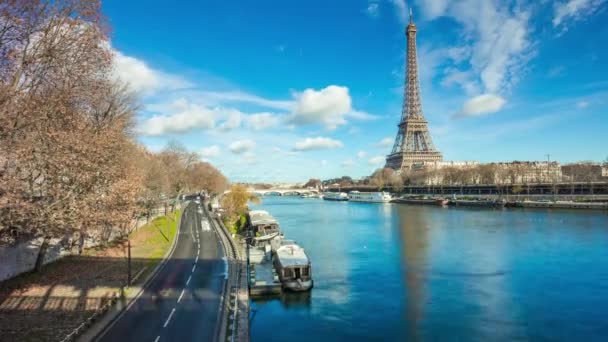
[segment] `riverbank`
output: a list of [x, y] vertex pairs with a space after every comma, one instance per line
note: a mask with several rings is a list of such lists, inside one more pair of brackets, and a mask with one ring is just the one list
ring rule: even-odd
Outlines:
[[[21, 341], [38, 341], [61, 340], [96, 312], [107, 305], [126, 286], [128, 276], [127, 253], [127, 240], [114, 241], [109, 247], [88, 249], [78, 256], [68, 256], [45, 267], [40, 273], [28, 273], [0, 283], [0, 335], [8, 340]], [[162, 259], [175, 237], [176, 227], [180, 214], [179, 210], [169, 215], [156, 218], [130, 235], [131, 249], [131, 266], [132, 282], [136, 286], [142, 283], [148, 275]]]

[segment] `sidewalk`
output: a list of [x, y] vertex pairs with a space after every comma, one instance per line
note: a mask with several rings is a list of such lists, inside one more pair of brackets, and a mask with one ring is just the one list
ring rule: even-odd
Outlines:
[[[38, 341], [61, 340], [101, 308], [105, 306], [127, 282], [127, 244], [123, 241], [105, 249], [88, 249], [80, 256], [69, 256], [47, 266], [39, 273], [24, 274], [0, 284], [0, 335], [7, 340], [22, 341]], [[176, 212], [169, 225], [166, 217], [159, 217], [139, 229], [131, 235], [132, 276], [136, 285], [145, 280], [148, 275], [162, 259], [174, 239], [176, 228], [176, 219], [180, 212]]]

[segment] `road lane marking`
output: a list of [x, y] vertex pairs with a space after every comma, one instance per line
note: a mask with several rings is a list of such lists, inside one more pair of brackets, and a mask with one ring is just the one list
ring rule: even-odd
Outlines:
[[160, 340], [160, 336], [161, 335], [157, 336], [154, 342], [158, 342]]
[[190, 275], [187, 280], [186, 285], [187, 287], [191, 279], [191, 275]]
[[196, 257], [195, 263], [197, 263], [199, 258], [198, 254]]
[[181, 300], [184, 294], [185, 290], [184, 288], [181, 292], [181, 293], [177, 301], [178, 304]]
[[194, 272], [196, 268], [196, 263], [195, 266], [194, 264], [191, 272]]
[[228, 279], [228, 261], [226, 257], [225, 256], [222, 258], [224, 262], [224, 275], [225, 279]]
[[175, 308], [173, 308], [169, 316], [163, 326], [163, 328], [166, 328], [170, 321], [175, 311]]

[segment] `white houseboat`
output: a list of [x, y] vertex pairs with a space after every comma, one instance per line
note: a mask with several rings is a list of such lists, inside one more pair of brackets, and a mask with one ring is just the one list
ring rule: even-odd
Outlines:
[[303, 248], [299, 246], [292, 241], [287, 240], [283, 240], [282, 245], [276, 250], [274, 260], [275, 268], [284, 289], [295, 291], [305, 291], [309, 290], [313, 287], [313, 283], [311, 271], [311, 263]]
[[324, 200], [337, 201], [346, 201], [349, 199], [347, 194], [343, 192], [326, 192], [323, 194], [323, 198]]
[[348, 195], [349, 201], [358, 202], [389, 203], [392, 199], [390, 194], [386, 192], [367, 192], [351, 191]]

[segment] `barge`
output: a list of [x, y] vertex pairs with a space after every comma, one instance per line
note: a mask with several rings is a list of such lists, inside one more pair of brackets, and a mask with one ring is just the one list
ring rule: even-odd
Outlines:
[[449, 199], [439, 198], [414, 198], [400, 197], [402, 198], [397, 198], [392, 200], [393, 203], [415, 204], [428, 205], [435, 205], [444, 206], [448, 204], [449, 203]]
[[470, 206], [481, 207], [500, 208], [504, 208], [506, 204], [506, 200], [502, 199], [494, 200], [467, 200], [453, 199], [448, 203], [457, 206]]

